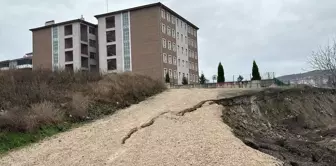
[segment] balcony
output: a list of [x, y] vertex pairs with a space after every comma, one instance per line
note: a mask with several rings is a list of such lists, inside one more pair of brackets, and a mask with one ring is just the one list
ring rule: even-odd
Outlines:
[[86, 42], [88, 42], [88, 26], [81, 24], [80, 27], [81, 41]]

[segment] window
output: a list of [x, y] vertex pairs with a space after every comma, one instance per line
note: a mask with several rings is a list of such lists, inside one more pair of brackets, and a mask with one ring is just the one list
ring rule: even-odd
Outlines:
[[81, 44], [81, 54], [88, 55], [88, 45], [86, 44]]
[[167, 12], [167, 20], [169, 23], [171, 19], [170, 15], [171, 14]]
[[88, 58], [87, 57], [83, 57], [82, 55], [81, 60], [81, 67], [84, 68], [88, 68], [89, 66], [88, 62]]
[[174, 42], [172, 46], [173, 47], [173, 51], [176, 52], [176, 46]]
[[183, 73], [183, 77], [185, 77], [185, 73]]
[[180, 19], [176, 18], [176, 23], [178, 27], [179, 24], [179, 20]]
[[111, 42], [115, 42], [116, 41], [116, 37], [115, 32], [114, 30], [110, 31], [107, 31], [106, 34], [106, 41], [107, 43]]
[[176, 37], [178, 40], [179, 38], [179, 32], [177, 32]]
[[168, 63], [171, 64], [172, 64], [172, 56], [170, 54], [168, 57]]
[[185, 36], [185, 43], [188, 44], [187, 36]]
[[65, 49], [72, 48], [73, 48], [73, 39], [71, 38], [66, 38], [65, 41]]
[[182, 20], [180, 20], [181, 26], [181, 28], [183, 28], [183, 24]]
[[177, 65], [176, 55], [175, 57], [174, 55], [173, 60], [173, 64], [176, 65]]
[[165, 18], [165, 11], [163, 10], [161, 10], [161, 14], [162, 18], [166, 19]]
[[162, 24], [162, 32], [165, 33], [166, 33], [166, 29], [165, 24]]
[[177, 53], [180, 49], [180, 46], [178, 44], [177, 49]]
[[168, 41], [168, 49], [171, 50], [171, 41]]
[[188, 24], [184, 23], [185, 27], [185, 30], [187, 30], [187, 25]]
[[199, 76], [195, 75], [195, 82], [196, 82], [200, 81], [198, 79], [198, 77]]
[[195, 63], [191, 62], [191, 69], [194, 70], [194, 64]]
[[184, 67], [184, 60], [182, 60], [182, 67]]
[[96, 40], [89, 39], [89, 46], [92, 47], [96, 48]]
[[171, 36], [171, 30], [169, 26], [167, 26], [167, 35]]
[[73, 51], [66, 51], [65, 54], [65, 62], [69, 62], [73, 61]]
[[94, 27], [89, 27], [89, 33], [95, 35], [96, 35], [96, 32]]
[[176, 19], [175, 18], [172, 14], [172, 24], [175, 24]]
[[164, 71], [163, 75], [164, 73], [164, 78], [165, 78], [167, 73], [167, 69], [165, 68], [164, 67]]
[[178, 66], [180, 66], [180, 59], [178, 59]]
[[192, 39], [191, 40], [191, 46], [194, 46], [194, 43]]
[[108, 17], [105, 19], [106, 23], [106, 29], [113, 28], [115, 28], [115, 17], [113, 16], [109, 17]]
[[172, 71], [173, 70], [169, 69], [169, 77], [172, 78], [173, 78], [172, 75]]
[[72, 25], [67, 25], [65, 26], [64, 27], [64, 34], [65, 36], [70, 35], [74, 34], [73, 33], [73, 30]]
[[90, 59], [96, 59], [96, 53], [92, 52], [90, 52]]
[[181, 46], [182, 53], [183, 55], [184, 50], [183, 46], [182, 48]]
[[195, 53], [195, 59], [199, 58], [198, 57], [197, 52], [193, 52]]
[[166, 63], [167, 63], [167, 54], [163, 53], [163, 62]]
[[198, 71], [198, 63], [195, 63], [195, 70]]
[[107, 66], [109, 71], [114, 70], [118, 69], [117, 68], [117, 64], [116, 59], [108, 59], [107, 62]]
[[178, 71], [174, 70], [174, 79], [178, 78], [177, 77], [177, 72]]
[[178, 78], [181, 78], [181, 72], [179, 72]]
[[172, 29], [172, 37], [175, 38], [175, 31], [176, 30]]
[[115, 56], [116, 56], [116, 45], [115, 44], [113, 45], [107, 45], [107, 55], [108, 57]]
[[189, 66], [189, 64], [187, 60], [186, 62], [186, 68], [190, 67]]
[[188, 56], [187, 53], [188, 53], [186, 48], [185, 51], [186, 56]]
[[188, 53], [189, 57], [192, 57], [191, 50], [189, 48]]
[[183, 43], [183, 34], [181, 34], [181, 40]]
[[162, 39], [163, 48], [166, 48], [166, 39]]

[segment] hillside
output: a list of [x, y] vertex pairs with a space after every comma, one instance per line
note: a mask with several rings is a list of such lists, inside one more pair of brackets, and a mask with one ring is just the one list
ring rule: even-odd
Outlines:
[[277, 78], [280, 80], [286, 83], [290, 82], [292, 84], [303, 84], [310, 85], [316, 87], [328, 87], [328, 80], [329, 78], [328, 73], [327, 71], [319, 70], [313, 70], [315, 71], [311, 71], [303, 73], [287, 75], [279, 77]]

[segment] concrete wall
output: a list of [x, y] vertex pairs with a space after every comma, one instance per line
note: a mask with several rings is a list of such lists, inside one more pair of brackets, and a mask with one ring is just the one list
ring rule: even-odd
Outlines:
[[[185, 29], [185, 23], [186, 22], [182, 21], [182, 28], [181, 25], [181, 19], [177, 19], [177, 23], [175, 24], [176, 34], [179, 33], [179, 37], [177, 38], [176, 36], [177, 50], [177, 59], [180, 59], [180, 65], [177, 64], [177, 75], [178, 73], [178, 76], [180, 71], [181, 75], [182, 76], [178, 77], [178, 84], [182, 84], [183, 73], [185, 73], [185, 77], [187, 77], [188, 74], [189, 76], [189, 66], [186, 64], [187, 60], [189, 64], [189, 60], [188, 56], [185, 51], [187, 49], [188, 51], [188, 43], [185, 42], [185, 36], [188, 36], [187, 29]], [[183, 34], [183, 42], [181, 39], [181, 34]], [[183, 50], [184, 48], [183, 55], [181, 49], [183, 46]], [[182, 62], [184, 59], [184, 66], [183, 68]], [[177, 46], [179, 46], [179, 50], [178, 48]], [[188, 80], [189, 82], [189, 78], [187, 78]]]
[[33, 59], [33, 69], [41, 69], [39, 68], [51, 70], [52, 68], [52, 32], [51, 28], [46, 28], [44, 29], [43, 29], [35, 31], [32, 32], [33, 38], [32, 36], [33, 42], [33, 50], [34, 54]]
[[[123, 57], [122, 46], [123, 48], [122, 39], [122, 23], [121, 14], [117, 14], [116, 16], [115, 14], [115, 28], [106, 29], [106, 23], [105, 19], [106, 17], [102, 17], [98, 19], [98, 33], [99, 39], [98, 37], [99, 55], [99, 65], [100, 71], [103, 73], [116, 72], [123, 72]], [[116, 36], [116, 41], [108, 44], [116, 44], [116, 56], [111, 57], [107, 57], [107, 50], [106, 45], [107, 47], [106, 36], [106, 31], [110, 31], [108, 30], [115, 30]], [[108, 71], [107, 68], [107, 60], [109, 59], [116, 59], [117, 63], [117, 70], [113, 71]], [[114, 16], [110, 15], [111, 16], [107, 16], [107, 17]]]

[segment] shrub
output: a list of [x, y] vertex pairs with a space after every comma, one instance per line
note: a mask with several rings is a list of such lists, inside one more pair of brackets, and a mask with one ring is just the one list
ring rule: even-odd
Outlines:
[[31, 112], [29, 112], [28, 119], [26, 119], [30, 121], [34, 119], [35, 119], [37, 123], [41, 126], [46, 125], [56, 124], [62, 121], [63, 120], [63, 116], [64, 114], [62, 112], [55, 108], [54, 104], [48, 101], [45, 101], [40, 103], [34, 104], [31, 107]]
[[188, 83], [188, 79], [185, 77], [182, 78], [182, 83], [183, 85], [187, 85]]
[[88, 116], [89, 99], [90, 98], [79, 93], [75, 93], [74, 95], [73, 93], [71, 107], [68, 112], [69, 116], [74, 119], [77, 120], [83, 120], [87, 118]]
[[0, 126], [1, 130], [14, 131], [27, 131], [26, 122], [25, 120], [27, 119], [25, 113], [26, 112], [21, 111], [17, 108], [13, 108], [13, 109], [2, 112], [0, 116]]
[[170, 83], [170, 78], [168, 72], [167, 72], [165, 76], [165, 81], [166, 83]]

